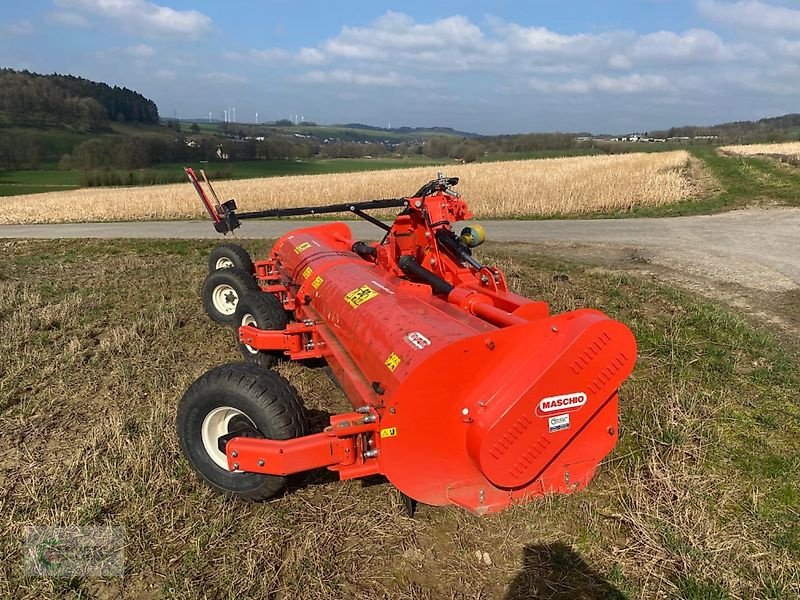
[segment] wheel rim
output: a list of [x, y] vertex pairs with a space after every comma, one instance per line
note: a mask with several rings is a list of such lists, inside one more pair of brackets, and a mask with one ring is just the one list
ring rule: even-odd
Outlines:
[[226, 316], [234, 315], [238, 301], [238, 295], [235, 289], [231, 286], [227, 284], [222, 284], [215, 287], [212, 293], [212, 302], [215, 309], [220, 313]]
[[215, 269], [221, 269], [230, 268], [234, 266], [234, 264], [230, 258], [226, 257], [220, 257], [215, 264]]
[[[216, 465], [223, 469], [228, 470], [227, 457], [225, 453], [220, 451], [218, 445], [218, 438], [229, 433], [229, 426], [232, 420], [238, 417], [242, 417], [255, 427], [250, 418], [241, 411], [235, 408], [227, 406], [223, 406], [215, 409], [208, 413], [204, 419], [201, 428], [201, 435], [204, 448], [209, 457]], [[242, 472], [238, 470], [234, 472]]]
[[[254, 316], [248, 313], [243, 316], [241, 322], [241, 326], [252, 326], [258, 328], [258, 325]], [[254, 355], [258, 354], [259, 350], [254, 348], [247, 344], [243, 343], [245, 347], [249, 353]]]

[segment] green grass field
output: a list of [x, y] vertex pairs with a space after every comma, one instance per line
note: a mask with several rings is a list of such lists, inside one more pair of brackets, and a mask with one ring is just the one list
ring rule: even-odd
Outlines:
[[[400, 158], [392, 157], [332, 159], [314, 158], [303, 160], [242, 161], [230, 162], [217, 161], [204, 163], [171, 163], [156, 165], [140, 170], [113, 169], [125, 180], [128, 173], [136, 174], [140, 172], [162, 174], [164, 182], [183, 182], [183, 167], [188, 166], [211, 173], [222, 171], [226, 173], [226, 178], [241, 179], [292, 175], [306, 175], [392, 169], [423, 166], [440, 166], [455, 163], [452, 159], [432, 159], [422, 155], [412, 155]], [[0, 171], [0, 196], [7, 196], [74, 189], [81, 186], [81, 173], [74, 170], [59, 170], [55, 164], [48, 164], [37, 170]], [[606, 153], [598, 148], [578, 148], [563, 150], [548, 150], [512, 153], [494, 153], [480, 158], [478, 162], [490, 162], [600, 155]], [[115, 125], [115, 129], [130, 134], [138, 128]], [[633, 147], [624, 151], [636, 151]]]
[[688, 149], [701, 163], [710, 179], [704, 183], [709, 185], [702, 197], [655, 208], [635, 209], [626, 215], [608, 215], [612, 216], [680, 216], [696, 214], [709, 214], [752, 206], [800, 206], [800, 168], [783, 164], [772, 158], [760, 157], [722, 156], [714, 147], [702, 146], [693, 146]]
[[34, 170], [0, 171], [0, 196], [9, 196], [25, 194], [49, 192], [73, 189], [80, 187], [80, 172], [60, 170], [51, 165], [47, 168]]
[[[654, 208], [634, 208], [630, 211], [601, 213], [598, 217], [678, 216], [711, 213], [757, 205], [800, 206], [800, 169], [767, 157], [722, 156], [712, 146], [687, 146], [697, 161], [691, 176], [696, 179], [702, 188], [701, 196]], [[132, 171], [133, 175], [152, 174], [148, 179], [164, 182], [183, 182], [183, 166], [203, 168], [212, 175], [222, 170], [227, 178], [242, 179], [291, 175], [303, 175], [391, 169], [429, 165], [433, 168], [453, 164], [450, 159], [434, 160], [421, 155], [404, 158], [384, 157], [369, 159], [328, 159], [314, 158], [306, 160], [221, 162], [187, 165], [177, 163], [157, 165], [142, 171]], [[81, 172], [59, 170], [53, 164], [38, 170], [0, 171], [0, 196], [4, 196], [74, 189], [82, 185]], [[482, 157], [482, 161], [489, 162], [603, 154], [603, 150], [596, 148], [581, 148], [571, 150], [497, 154]], [[644, 151], [656, 152], [674, 149], [663, 144], [622, 144], [611, 152]], [[549, 218], [571, 218], [576, 215], [557, 215]], [[118, 170], [124, 181], [130, 172]], [[130, 130], [141, 129], [129, 126]]]
[[[166, 181], [180, 182], [184, 180], [183, 167], [189, 166], [209, 172], [224, 171], [227, 178], [242, 179], [294, 175], [306, 175], [381, 170], [427, 166], [432, 167], [453, 164], [452, 159], [431, 159], [423, 155], [414, 155], [401, 158], [392, 157], [337, 159], [314, 158], [306, 160], [283, 160], [191, 163], [187, 164], [175, 163], [156, 165], [140, 171], [163, 174]], [[81, 175], [79, 171], [57, 169], [55, 165], [46, 165], [44, 169], [32, 170], [0, 171], [0, 196], [7, 196], [81, 188]], [[559, 151], [542, 151], [521, 153], [493, 154], [481, 159], [487, 162], [601, 154], [598, 150], [591, 148]], [[124, 175], [135, 171], [113, 170]]]
[[[285, 160], [194, 163], [185, 164], [177, 163], [157, 165], [141, 170], [164, 175], [166, 181], [182, 182], [185, 178], [182, 168], [189, 166], [212, 173], [217, 170], [223, 170], [231, 179], [242, 179], [294, 175], [304, 175], [391, 169], [443, 165], [443, 161], [436, 161], [423, 156], [415, 156], [407, 158]], [[0, 171], [0, 196], [8, 196], [73, 189], [81, 187], [81, 175], [79, 171], [68, 171], [60, 170], [51, 165], [46, 168], [35, 170]], [[122, 174], [139, 171], [113, 170]]]

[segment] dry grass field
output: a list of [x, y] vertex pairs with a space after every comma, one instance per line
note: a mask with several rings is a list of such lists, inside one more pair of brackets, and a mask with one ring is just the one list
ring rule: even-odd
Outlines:
[[[578, 157], [459, 165], [446, 168], [447, 175], [461, 177], [458, 189], [469, 202], [478, 218], [515, 218], [537, 216], [583, 214], [629, 210], [633, 207], [656, 207], [693, 197], [698, 190], [689, 173], [690, 155], [684, 151], [671, 152]], [[11, 197], [1, 200], [0, 224], [199, 218], [204, 216], [201, 205], [188, 182], [184, 184], [134, 188], [98, 188]], [[421, 167], [412, 169], [226, 181], [214, 184], [221, 199], [235, 198], [242, 210], [258, 210], [286, 206], [321, 204], [378, 198], [409, 196], [436, 175], [436, 167]]]
[[[156, 598], [375, 599], [563, 599], [677, 598], [690, 599], [800, 598], [800, 414], [796, 400], [800, 377], [795, 354], [719, 307], [639, 275], [583, 267], [546, 258], [539, 247], [486, 244], [480, 256], [505, 268], [517, 291], [550, 301], [554, 311], [596, 306], [632, 326], [641, 357], [621, 394], [620, 442], [589, 489], [574, 496], [556, 496], [482, 519], [455, 508], [421, 507], [415, 519], [405, 517], [393, 486], [381, 480], [336, 482], [324, 471], [295, 477], [287, 495], [259, 505], [224, 500], [199, 482], [178, 450], [174, 424], [177, 402], [192, 380], [209, 368], [238, 358], [232, 332], [211, 322], [202, 312], [199, 291], [211, 242], [4, 241], [0, 282], [0, 597], [17, 599]], [[118, 579], [46, 579], [27, 577], [22, 566], [22, 532], [26, 525], [116, 525], [126, 530], [125, 575]], [[278, 368], [298, 389], [318, 430], [331, 412], [348, 408], [344, 397], [319, 369], [292, 364]], [[249, 251], [263, 255], [269, 244], [248, 241]]]
[[719, 151], [729, 155], [746, 156], [760, 156], [758, 155], [789, 157], [789, 158], [800, 159], [800, 141], [798, 142], [792, 142], [768, 144], [734, 145], [720, 147]]

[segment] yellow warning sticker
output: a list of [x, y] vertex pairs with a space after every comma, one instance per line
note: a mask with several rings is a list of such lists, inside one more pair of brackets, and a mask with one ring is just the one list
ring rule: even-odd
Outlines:
[[397, 429], [398, 428], [393, 427], [389, 428], [381, 429], [380, 433], [380, 437], [382, 438], [393, 437], [397, 435]]
[[312, 246], [309, 242], [304, 242], [297, 246], [296, 246], [294, 250], [296, 254], [299, 254], [308, 249]]
[[319, 288], [322, 284], [324, 280], [322, 277], [318, 276], [313, 280], [312, 285], [313, 289], [319, 289]]
[[395, 353], [393, 351], [385, 362], [385, 364], [390, 371], [394, 372], [397, 367], [401, 362], [400, 357]]
[[345, 295], [345, 301], [354, 308], [356, 308], [362, 304], [379, 295], [380, 294], [367, 285], [363, 285]]
[[307, 267], [302, 273], [302, 275], [304, 279], [308, 279], [309, 278], [313, 271], [311, 267]]

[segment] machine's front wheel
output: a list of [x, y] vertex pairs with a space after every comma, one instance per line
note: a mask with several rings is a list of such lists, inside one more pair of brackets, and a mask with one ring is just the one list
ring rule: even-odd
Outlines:
[[242, 247], [236, 244], [230, 243], [226, 243], [220, 245], [212, 251], [209, 257], [209, 272], [213, 272], [220, 269], [235, 267], [251, 274], [254, 272], [254, 266], [251, 258], [248, 252]]
[[286, 477], [252, 473], [232, 472], [227, 469], [227, 457], [218, 444], [219, 437], [238, 431], [247, 431], [252, 438], [254, 430], [262, 437], [274, 440], [286, 440], [308, 434], [308, 425], [305, 410], [295, 391], [285, 379], [275, 373], [249, 363], [231, 363], [211, 369], [195, 381], [184, 395], [179, 405], [177, 417], [177, 434], [182, 451], [193, 469], [213, 488], [227, 496], [256, 501], [268, 499], [281, 492], [286, 485]]
[[[280, 301], [271, 294], [258, 291], [250, 291], [240, 298], [236, 309], [234, 322], [239, 326], [250, 325], [262, 330], [284, 330], [288, 323], [287, 315]], [[267, 368], [271, 368], [282, 355], [281, 351], [262, 351], [251, 347], [240, 340], [237, 333], [237, 346], [242, 356], [248, 361], [253, 362]]]
[[211, 272], [205, 279], [202, 290], [202, 298], [205, 309], [209, 316], [216, 322], [230, 325], [235, 323], [235, 312], [240, 298], [250, 291], [258, 290], [258, 287], [252, 275], [236, 267], [231, 267]]

